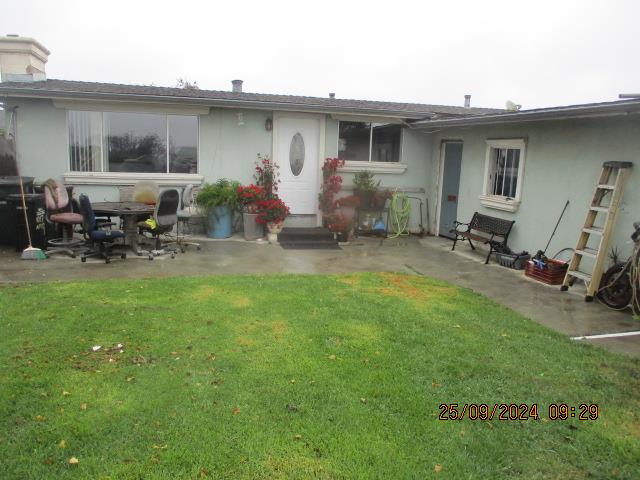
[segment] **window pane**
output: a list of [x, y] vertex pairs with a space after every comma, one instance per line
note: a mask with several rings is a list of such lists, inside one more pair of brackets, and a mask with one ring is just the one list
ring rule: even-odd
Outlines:
[[338, 155], [340, 159], [356, 161], [369, 161], [370, 133], [370, 124], [362, 122], [340, 122], [339, 127], [339, 136]]
[[505, 173], [505, 184], [503, 192], [504, 196], [515, 198], [516, 194], [520, 151], [519, 149], [508, 149], [507, 154], [507, 161]]
[[493, 167], [493, 181], [492, 194], [502, 196], [504, 180], [504, 176], [506, 160], [506, 149], [493, 149], [494, 156]]
[[96, 172], [101, 171], [102, 115], [100, 112], [77, 111], [68, 111], [68, 123], [70, 166], [70, 171], [85, 172]]
[[198, 143], [198, 117], [194, 116], [168, 116], [169, 128], [169, 171], [172, 173], [197, 173]]
[[110, 172], [128, 172], [167, 173], [167, 157], [166, 153], [167, 135], [167, 115], [107, 112], [104, 115], [105, 138], [108, 151], [107, 165]]
[[373, 124], [373, 137], [372, 144], [371, 161], [378, 162], [400, 162], [401, 125], [385, 124]]

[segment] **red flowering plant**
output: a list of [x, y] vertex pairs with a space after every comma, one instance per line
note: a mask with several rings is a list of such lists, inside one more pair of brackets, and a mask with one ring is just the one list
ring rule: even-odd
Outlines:
[[336, 194], [341, 190], [342, 184], [342, 176], [336, 175], [338, 168], [343, 167], [346, 161], [338, 158], [326, 158], [322, 168], [323, 176], [323, 180], [322, 189], [319, 195], [319, 206], [323, 213], [324, 223], [327, 224], [330, 220], [330, 216], [336, 211]]
[[237, 190], [239, 200], [242, 206], [242, 212], [253, 214], [259, 213], [259, 201], [266, 199], [266, 193], [263, 187], [252, 184], [247, 186], [239, 186]]
[[275, 223], [279, 223], [285, 220], [285, 219], [289, 214], [289, 207], [276, 195], [271, 195], [266, 198], [258, 202], [258, 216], [256, 219], [257, 222], [262, 224]]
[[255, 166], [254, 178], [257, 186], [262, 186], [267, 195], [275, 194], [278, 190], [278, 184], [280, 183], [279, 176], [279, 166], [270, 159], [268, 155], [257, 154], [258, 159]]
[[330, 231], [335, 232], [344, 232], [346, 233], [350, 231], [353, 225], [353, 220], [349, 218], [343, 214], [338, 212], [330, 215], [327, 218], [327, 227]]

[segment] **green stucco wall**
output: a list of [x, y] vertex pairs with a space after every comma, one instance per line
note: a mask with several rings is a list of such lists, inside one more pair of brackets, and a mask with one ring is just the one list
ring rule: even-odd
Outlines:
[[[441, 139], [462, 139], [464, 143], [457, 218], [467, 222], [475, 211], [516, 221], [509, 243], [513, 249], [534, 252], [545, 246], [566, 201], [571, 201], [547, 253], [552, 255], [564, 247], [574, 247], [581, 229], [604, 161], [630, 161], [636, 164], [628, 180], [614, 235], [610, 245], [626, 255], [630, 252], [629, 236], [631, 232], [631, 223], [640, 219], [640, 119], [636, 116], [625, 117], [533, 122], [507, 126], [467, 127], [463, 129], [448, 129], [434, 134], [432, 158], [437, 159]], [[494, 138], [527, 138], [527, 147], [522, 192], [521, 204], [516, 212], [512, 213], [481, 206], [478, 196], [482, 193], [486, 152], [486, 140]], [[433, 182], [429, 187], [435, 191]]]

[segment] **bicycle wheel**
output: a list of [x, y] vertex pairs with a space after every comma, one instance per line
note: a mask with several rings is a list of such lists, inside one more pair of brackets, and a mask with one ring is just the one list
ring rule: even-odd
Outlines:
[[610, 308], [621, 310], [630, 305], [633, 295], [629, 273], [626, 263], [618, 263], [607, 270], [603, 276], [600, 285], [600, 289], [597, 294], [597, 298]]

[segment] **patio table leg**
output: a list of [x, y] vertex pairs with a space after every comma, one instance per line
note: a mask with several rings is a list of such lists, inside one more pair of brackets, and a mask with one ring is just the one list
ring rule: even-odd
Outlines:
[[138, 241], [138, 235], [137, 216], [133, 215], [126, 215], [123, 220], [124, 228], [124, 232], [130, 247], [137, 255], [149, 254], [146, 250], [140, 249]]

